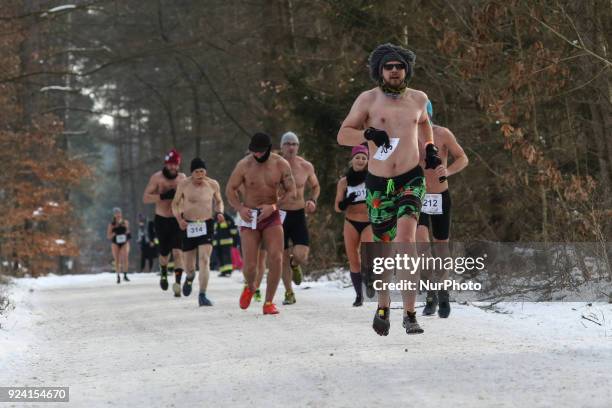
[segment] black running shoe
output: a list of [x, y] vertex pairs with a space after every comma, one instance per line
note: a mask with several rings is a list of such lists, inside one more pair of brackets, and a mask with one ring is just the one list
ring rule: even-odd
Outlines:
[[192, 290], [192, 282], [194, 281], [195, 277], [195, 273], [191, 276], [187, 276], [184, 283], [183, 282], [182, 292], [184, 296], [188, 296], [191, 294]]
[[435, 314], [437, 306], [438, 306], [438, 298], [437, 291], [428, 291], [427, 294], [426, 299], [426, 303], [422, 313], [425, 316], [430, 316]]
[[425, 331], [421, 328], [416, 319], [416, 312], [407, 312], [407, 313], [404, 317], [403, 322], [403, 326], [406, 330], [407, 335], [408, 334], [420, 334], [424, 332]]
[[354, 307], [359, 307], [363, 305], [363, 300], [362, 296], [357, 296], [353, 304]]
[[212, 302], [208, 299], [204, 293], [200, 293], [198, 298], [199, 306], [211, 306], [213, 305]]
[[376, 333], [382, 336], [387, 336], [389, 332], [390, 327], [389, 314], [389, 308], [387, 307], [382, 308], [378, 306], [375, 316], [373, 320], [373, 328]]
[[124, 273], [124, 281], [129, 282], [130, 280], [127, 275], [127, 273]]
[[121, 275], [117, 275], [117, 279], [116, 283], [119, 284], [120, 284], [121, 281], [120, 276]]
[[363, 282], [366, 288], [366, 296], [370, 299], [374, 298], [376, 294], [376, 290], [374, 289], [373, 282], [373, 275], [370, 271], [370, 273], [364, 273], [362, 277]]
[[448, 315], [449, 317], [451, 311], [449, 295], [448, 291], [444, 290], [440, 290], [439, 293], [438, 297], [439, 299], [439, 303], [438, 314], [440, 318], [448, 318]]
[[168, 284], [167, 273], [163, 273], [163, 271], [160, 278], [160, 285], [161, 289], [165, 291], [167, 290], [169, 286]]

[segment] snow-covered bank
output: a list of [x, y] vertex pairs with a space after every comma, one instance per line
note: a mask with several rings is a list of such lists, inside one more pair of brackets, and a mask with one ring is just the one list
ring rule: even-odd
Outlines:
[[351, 308], [353, 290], [340, 281], [304, 282], [296, 292], [298, 304], [281, 307], [282, 289], [277, 295], [281, 315], [262, 316], [260, 303], [253, 303], [246, 312], [237, 308], [242, 279], [236, 274], [229, 279], [211, 278], [209, 295], [215, 304], [214, 308], [198, 308], [195, 296], [177, 299], [159, 289], [156, 274], [132, 274], [132, 282], [117, 285], [112, 274], [61, 276], [17, 280], [11, 287], [11, 297], [17, 307], [4, 320], [0, 332], [0, 385], [70, 385], [70, 406], [368, 406], [495, 407], [610, 407], [612, 400], [612, 305], [603, 303], [499, 303], [495, 313], [474, 306], [454, 304], [450, 319], [419, 318], [426, 334], [408, 337], [401, 327], [401, 310], [393, 310], [390, 336], [378, 338], [370, 327], [375, 305], [367, 302], [363, 308]]

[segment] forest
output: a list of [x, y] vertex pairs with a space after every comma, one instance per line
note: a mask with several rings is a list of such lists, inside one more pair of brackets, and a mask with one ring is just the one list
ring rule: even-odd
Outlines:
[[497, 0], [308, 0], [1, 0], [0, 5], [0, 181], [0, 269], [12, 275], [81, 272], [107, 268], [111, 253], [104, 233], [115, 206], [121, 207], [128, 219], [136, 221], [140, 213], [151, 219], [154, 209], [142, 203], [142, 192], [151, 174], [162, 168], [164, 153], [177, 147], [187, 162], [198, 155], [208, 162], [208, 174], [224, 186], [236, 162], [245, 154], [251, 134], [262, 130], [270, 134], [277, 146], [281, 135], [290, 129], [300, 136], [300, 154], [313, 163], [322, 188], [317, 212], [309, 218], [312, 246], [309, 270], [325, 270], [345, 263], [342, 239], [342, 216], [333, 209], [336, 182], [347, 169], [351, 149], [337, 145], [336, 134], [357, 95], [376, 86], [368, 76], [367, 59], [374, 46], [391, 41], [416, 53], [415, 75], [408, 86], [426, 92], [434, 107], [433, 122], [452, 130], [471, 161], [467, 169], [449, 179], [453, 196], [453, 239], [459, 241], [542, 242], [609, 242], [612, 235], [612, 58], [610, 51], [612, 8], [609, 1]]

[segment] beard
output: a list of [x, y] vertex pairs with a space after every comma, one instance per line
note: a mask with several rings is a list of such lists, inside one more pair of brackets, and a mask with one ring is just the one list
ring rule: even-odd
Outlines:
[[178, 176], [178, 172], [177, 170], [174, 174], [172, 173], [164, 166], [162, 170], [162, 173], [165, 178], [170, 180], [174, 180]]
[[[404, 80], [397, 85], [386, 82], [383, 78], [380, 85], [381, 90], [385, 93], [385, 95], [389, 96], [393, 98], [397, 98], [402, 95], [407, 87], [407, 82]], [[397, 82], [395, 79], [393, 82]]]
[[261, 157], [259, 157], [253, 156], [258, 163], [263, 163], [267, 161], [270, 155], [271, 151], [271, 145]]

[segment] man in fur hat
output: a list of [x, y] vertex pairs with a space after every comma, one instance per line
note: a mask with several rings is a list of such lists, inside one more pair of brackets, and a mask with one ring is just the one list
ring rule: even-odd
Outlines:
[[[426, 107], [428, 99], [425, 93], [407, 87], [414, 73], [415, 54], [407, 49], [388, 43], [377, 46], [369, 58], [370, 77], [378, 86], [359, 95], [342, 125], [337, 137], [339, 145], [355, 146], [367, 141], [370, 159], [366, 179], [368, 213], [373, 229], [374, 241], [383, 242], [414, 243], [418, 219], [425, 190], [424, 170], [419, 166], [419, 133], [426, 146], [426, 168], [438, 168], [441, 162], [433, 141], [433, 134]], [[387, 335], [390, 327], [389, 315], [390, 297], [388, 289], [378, 290], [378, 308], [374, 317], [373, 328], [380, 335]], [[409, 335], [423, 332], [416, 319], [415, 305], [416, 290], [401, 290], [404, 307], [403, 325]], [[403, 281], [418, 282], [418, 271], [398, 270], [398, 277]], [[383, 284], [391, 281], [391, 270], [381, 274]], [[407, 252], [408, 256], [417, 256], [413, 244]]]

